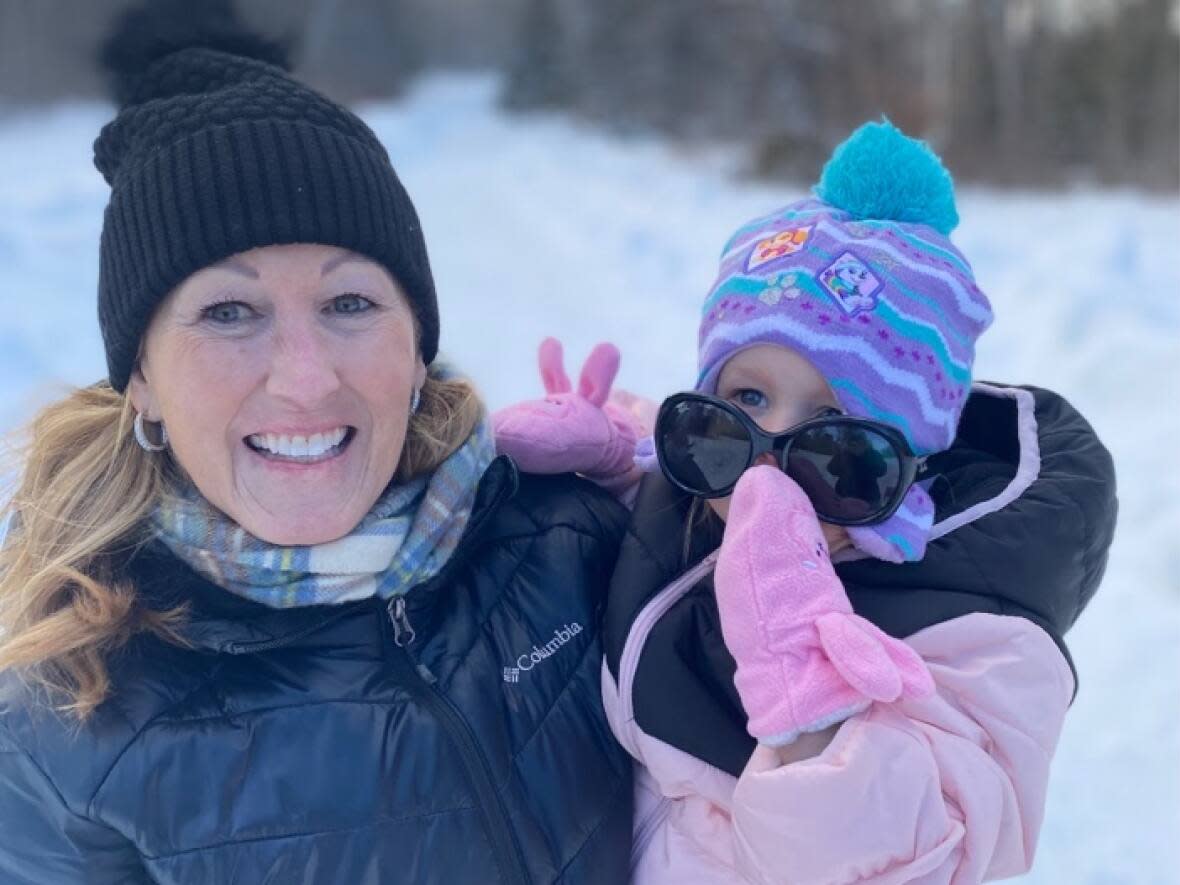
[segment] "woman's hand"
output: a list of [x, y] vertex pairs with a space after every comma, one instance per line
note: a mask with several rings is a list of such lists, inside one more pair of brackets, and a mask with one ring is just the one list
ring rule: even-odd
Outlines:
[[923, 661], [907, 644], [890, 636], [853, 612], [843, 587], [832, 566], [825, 536], [808, 498], [796, 483], [775, 467], [761, 464], [745, 472], [734, 490], [715, 574], [715, 589], [724, 639], [737, 664], [735, 683], [749, 718], [748, 731], [762, 743], [782, 747], [803, 733], [820, 731], [866, 708], [873, 701], [887, 702], [930, 694], [935, 686]]

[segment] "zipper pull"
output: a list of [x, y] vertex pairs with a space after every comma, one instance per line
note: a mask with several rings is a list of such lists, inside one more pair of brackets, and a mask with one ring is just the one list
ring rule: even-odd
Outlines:
[[405, 596], [399, 595], [392, 600], [388, 608], [394, 632], [394, 642], [400, 648], [404, 648], [413, 643], [416, 638], [416, 634], [406, 614]]

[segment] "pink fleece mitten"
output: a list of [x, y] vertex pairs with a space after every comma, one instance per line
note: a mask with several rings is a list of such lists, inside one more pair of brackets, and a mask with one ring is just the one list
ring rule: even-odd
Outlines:
[[891, 637], [853, 612], [842, 584], [833, 569], [819, 522], [807, 496], [792, 479], [773, 466], [761, 465], [746, 471], [735, 488], [715, 573], [715, 589], [724, 639], [737, 664], [735, 683], [749, 718], [748, 731], [764, 745], [787, 745], [802, 733], [820, 730], [866, 708], [873, 701], [887, 702], [930, 694], [935, 686], [923, 660], [905, 643]]
[[543, 399], [515, 404], [498, 411], [492, 416], [497, 452], [511, 456], [524, 471], [543, 474], [577, 472], [616, 492], [633, 485], [638, 477], [633, 461], [635, 444], [645, 430], [630, 397], [607, 400], [620, 363], [619, 349], [608, 343], [600, 343], [594, 348], [584, 364], [576, 392], [563, 368], [561, 343], [553, 338], [547, 338], [540, 344], [539, 357], [540, 372], [547, 396]]

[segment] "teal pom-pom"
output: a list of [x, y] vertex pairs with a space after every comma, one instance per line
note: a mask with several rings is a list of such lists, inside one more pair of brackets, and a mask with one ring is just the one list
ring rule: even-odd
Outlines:
[[824, 168], [814, 191], [821, 200], [860, 219], [890, 220], [926, 224], [946, 236], [957, 226], [959, 219], [955, 205], [953, 180], [939, 158], [925, 142], [907, 136], [886, 120], [879, 123], [865, 123], [836, 148]]

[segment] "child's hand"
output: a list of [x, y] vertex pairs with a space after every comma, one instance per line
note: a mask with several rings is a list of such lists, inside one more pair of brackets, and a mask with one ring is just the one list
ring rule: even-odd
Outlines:
[[603, 342], [594, 348], [582, 369], [578, 389], [574, 390], [563, 368], [561, 343], [553, 338], [547, 338], [541, 344], [539, 354], [540, 372], [547, 396], [543, 399], [514, 404], [498, 411], [492, 416], [497, 452], [510, 455], [526, 472], [549, 474], [567, 472], [580, 473], [608, 487], [629, 485], [635, 480], [633, 458], [636, 442], [643, 432], [641, 420], [625, 398], [622, 402], [608, 401], [611, 387], [618, 370], [620, 358], [618, 348]]
[[892, 638], [853, 612], [843, 587], [832, 566], [819, 521], [805, 493], [779, 469], [764, 464], [748, 470], [739, 481], [732, 496], [727, 523], [715, 573], [715, 589], [724, 639], [737, 664], [735, 682], [749, 718], [748, 731], [764, 744], [781, 745], [793, 741], [800, 733], [820, 730], [866, 708], [873, 701], [891, 702], [901, 697], [918, 697], [933, 692], [933, 682], [923, 660], [905, 643]]

